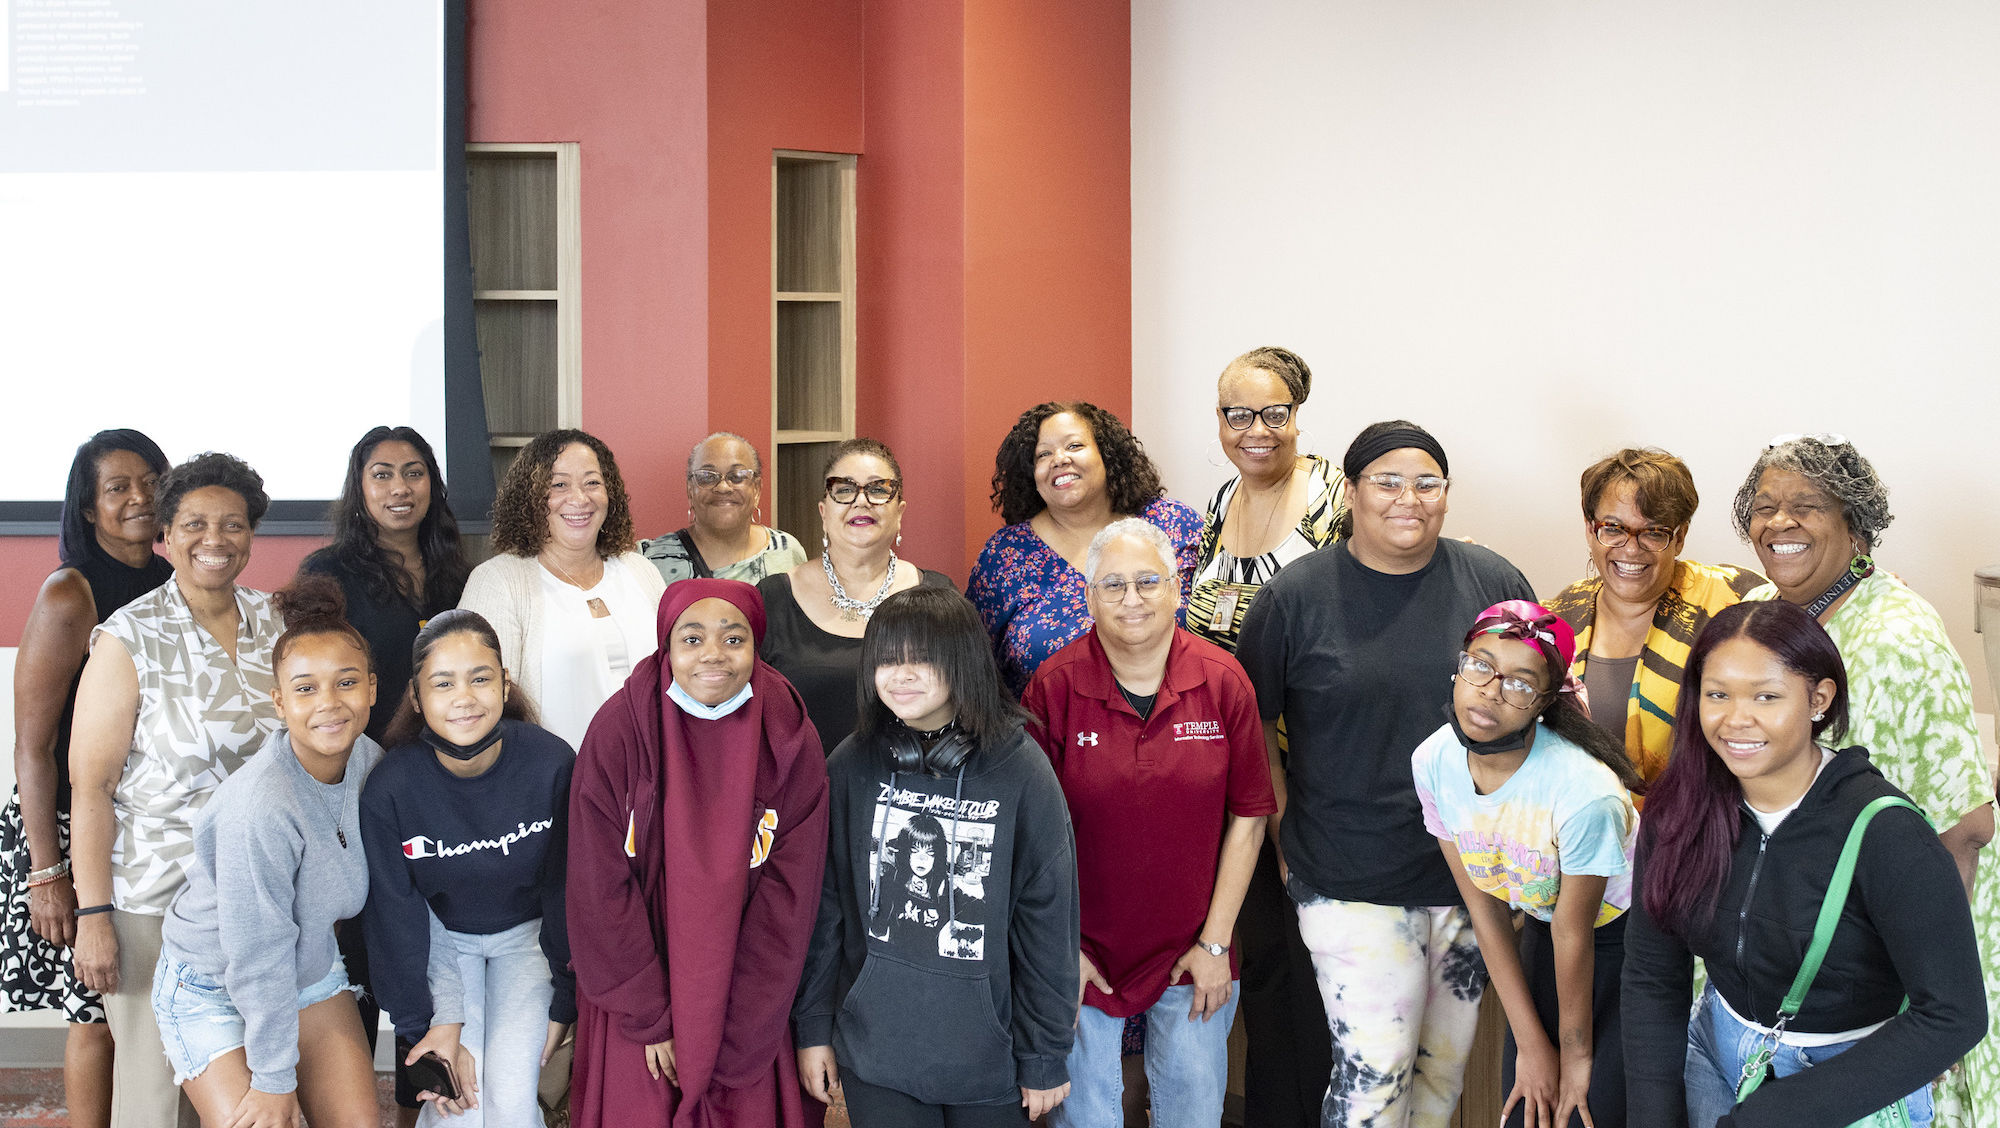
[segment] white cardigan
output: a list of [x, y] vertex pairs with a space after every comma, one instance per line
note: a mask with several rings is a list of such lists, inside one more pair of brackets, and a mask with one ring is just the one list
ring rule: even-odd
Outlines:
[[[535, 557], [504, 554], [493, 557], [475, 568], [468, 578], [459, 607], [482, 614], [495, 629], [501, 644], [503, 662], [512, 680], [539, 706], [543, 618], [542, 567]], [[607, 573], [617, 568], [639, 586], [656, 608], [666, 587], [658, 568], [635, 551], [604, 560]]]

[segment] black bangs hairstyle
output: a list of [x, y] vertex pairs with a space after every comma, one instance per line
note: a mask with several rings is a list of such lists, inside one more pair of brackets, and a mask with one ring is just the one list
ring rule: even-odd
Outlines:
[[273, 593], [272, 601], [287, 626], [272, 648], [272, 668], [274, 673], [292, 647], [303, 638], [325, 634], [339, 635], [351, 641], [363, 654], [372, 673], [374, 665], [372, 653], [365, 638], [347, 620], [344, 594], [339, 584], [330, 577], [307, 573], [298, 576], [285, 588]]
[[[383, 733], [382, 746], [386, 749], [396, 749], [416, 742], [425, 723], [416, 709], [415, 698], [424, 670], [424, 665], [433, 649], [446, 638], [460, 634], [471, 634], [493, 653], [495, 665], [504, 669], [502, 651], [496, 631], [481, 614], [467, 609], [453, 608], [430, 618], [412, 642], [411, 681], [407, 687], [379, 687], [377, 692], [401, 692], [402, 696], [397, 709]], [[502, 718], [538, 724], [538, 713], [528, 695], [509, 677]]]
[[100, 431], [78, 447], [70, 468], [60, 515], [58, 547], [59, 559], [66, 568], [91, 558], [96, 536], [91, 518], [96, 504], [98, 463], [108, 453], [118, 450], [130, 451], [139, 455], [157, 475], [165, 475], [171, 465], [156, 443], [140, 431], [120, 428]]
[[1009, 736], [1028, 716], [1002, 686], [989, 635], [972, 604], [960, 592], [946, 587], [919, 587], [893, 594], [880, 605], [868, 623], [861, 648], [857, 685], [859, 711], [857, 734], [865, 741], [882, 741], [902, 723], [881, 700], [875, 688], [875, 671], [880, 667], [904, 662], [929, 664], [941, 674], [956, 710], [956, 724], [981, 749]]
[[[360, 575], [371, 598], [383, 602], [403, 600], [429, 607], [456, 605], [471, 569], [463, 552], [457, 520], [450, 507], [446, 485], [432, 447], [420, 433], [408, 426], [376, 426], [365, 433], [352, 449], [340, 497], [333, 505], [330, 517], [335, 543], [313, 555], [345, 561]], [[371, 456], [379, 445], [393, 441], [407, 442], [424, 462], [430, 481], [430, 505], [417, 531], [418, 548], [426, 578], [422, 594], [405, 591], [406, 573], [377, 541], [377, 524], [369, 514], [364, 493], [364, 479]]]

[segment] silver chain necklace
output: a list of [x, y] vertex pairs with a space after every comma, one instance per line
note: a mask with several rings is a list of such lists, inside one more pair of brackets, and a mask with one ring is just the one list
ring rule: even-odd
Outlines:
[[874, 611], [890, 594], [895, 578], [897, 561], [894, 551], [890, 552], [888, 566], [882, 586], [872, 598], [864, 602], [848, 595], [840, 581], [831, 562], [830, 555], [823, 547], [822, 564], [831, 589], [831, 603], [843, 612], [843, 619], [849, 622], [870, 619]]

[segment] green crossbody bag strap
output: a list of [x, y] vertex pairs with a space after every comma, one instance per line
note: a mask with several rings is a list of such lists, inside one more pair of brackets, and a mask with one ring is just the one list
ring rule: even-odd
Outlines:
[[1906, 807], [1922, 815], [1922, 811], [1908, 800], [1898, 796], [1883, 796], [1869, 803], [1857, 817], [1840, 854], [1816, 922], [1813, 938], [1793, 983], [1783, 1000], [1780, 1010], [1780, 1025], [1797, 1016], [1807, 993], [1826, 955], [1847, 899], [1866, 828], [1878, 812], [1895, 807]]

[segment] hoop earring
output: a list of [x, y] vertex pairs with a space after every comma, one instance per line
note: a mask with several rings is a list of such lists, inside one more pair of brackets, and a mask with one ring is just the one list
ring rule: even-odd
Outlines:
[[1214, 468], [1221, 469], [1232, 466], [1223, 454], [1219, 440], [1211, 439], [1208, 444], [1214, 453], [1205, 455], [1205, 461]]
[[1297, 444], [1300, 448], [1303, 456], [1311, 457], [1316, 455], [1312, 445], [1314, 440], [1311, 432], [1301, 426], [1298, 432]]
[[900, 548], [902, 541], [902, 536], [899, 532], [895, 538], [894, 547], [896, 548]]

